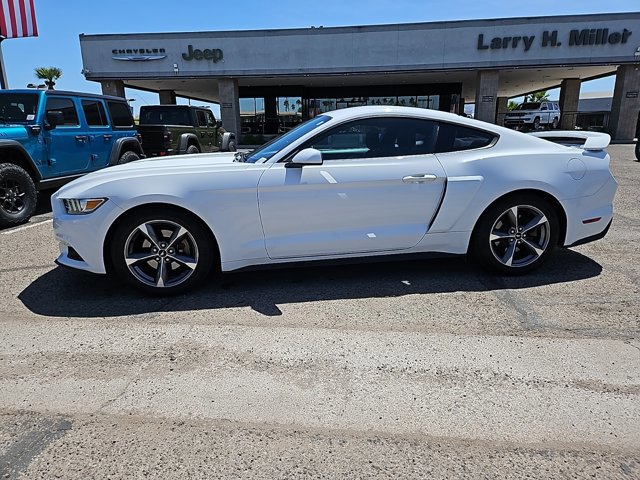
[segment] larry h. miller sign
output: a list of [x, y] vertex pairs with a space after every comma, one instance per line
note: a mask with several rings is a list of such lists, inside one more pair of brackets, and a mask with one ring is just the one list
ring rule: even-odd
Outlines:
[[[610, 31], [610, 28], [598, 28], [596, 29], [577, 29], [571, 30], [566, 37], [561, 39], [558, 30], [545, 30], [539, 38], [539, 45], [542, 47], [560, 47], [567, 44], [569, 47], [580, 46], [590, 46], [626, 44], [633, 32], [627, 29]], [[478, 35], [477, 44], [477, 50], [482, 50], [521, 49], [525, 52], [529, 51], [536, 41], [536, 35], [528, 35], [506, 36], [487, 38], [482, 33]]]

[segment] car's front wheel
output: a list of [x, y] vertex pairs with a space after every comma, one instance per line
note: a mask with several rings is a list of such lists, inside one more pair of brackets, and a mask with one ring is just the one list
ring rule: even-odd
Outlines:
[[149, 293], [160, 295], [172, 295], [192, 290], [201, 284], [210, 272], [215, 258], [215, 248], [211, 233], [199, 220], [187, 214], [169, 209], [151, 208], [133, 213], [116, 227], [110, 247], [111, 265], [118, 276], [134, 286]]
[[539, 130], [541, 122], [539, 117], [535, 117], [535, 118], [532, 125], [533, 130]]
[[553, 206], [544, 198], [530, 194], [517, 194], [503, 199], [495, 203], [486, 210], [480, 218], [473, 233], [470, 252], [475, 260], [487, 269], [500, 274], [515, 275], [526, 273], [539, 267], [551, 254], [558, 243], [559, 227], [558, 217]]

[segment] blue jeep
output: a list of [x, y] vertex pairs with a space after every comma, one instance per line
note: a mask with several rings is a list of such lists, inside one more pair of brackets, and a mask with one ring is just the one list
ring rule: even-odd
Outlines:
[[27, 221], [34, 212], [37, 201], [37, 191], [56, 188], [86, 173], [116, 164], [125, 163], [144, 157], [130, 108], [124, 98], [50, 90], [0, 90], [0, 227], [12, 226]]

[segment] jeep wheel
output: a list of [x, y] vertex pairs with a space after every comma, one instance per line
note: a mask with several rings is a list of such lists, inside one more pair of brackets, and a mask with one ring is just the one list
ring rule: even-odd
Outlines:
[[234, 152], [237, 151], [235, 140], [230, 140], [228, 144], [228, 148], [226, 149], [230, 152]]
[[200, 153], [200, 151], [197, 146], [193, 145], [191, 145], [187, 148], [186, 153], [187, 154], [196, 154]]
[[132, 151], [127, 151], [122, 154], [118, 161], [118, 164], [124, 164], [139, 160], [140, 158], [137, 153], [136, 153]]
[[559, 120], [558, 117], [554, 117], [553, 120], [551, 127], [551, 129], [557, 129], [559, 124]]
[[32, 215], [35, 210], [37, 202], [37, 192], [33, 180], [25, 170], [17, 165], [5, 163], [0, 165], [0, 227], [7, 227], [16, 225], [26, 222]]

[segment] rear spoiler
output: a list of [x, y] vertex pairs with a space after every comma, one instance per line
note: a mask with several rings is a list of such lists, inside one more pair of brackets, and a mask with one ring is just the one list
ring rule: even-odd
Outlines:
[[573, 130], [567, 131], [551, 131], [531, 132], [530, 135], [548, 140], [557, 143], [569, 146], [576, 146], [585, 150], [594, 151], [604, 150], [609, 144], [611, 140], [610, 134], [589, 131]]

